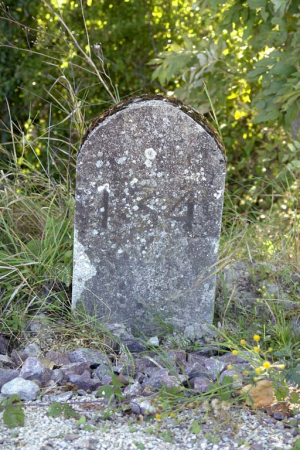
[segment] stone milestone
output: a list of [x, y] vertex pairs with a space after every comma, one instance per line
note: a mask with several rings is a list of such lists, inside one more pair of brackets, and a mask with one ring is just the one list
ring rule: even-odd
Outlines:
[[73, 308], [81, 307], [90, 315], [95, 315], [104, 322], [119, 322], [127, 324], [138, 333], [148, 334], [157, 331], [160, 318], [180, 330], [199, 321], [212, 322], [214, 309], [215, 279], [214, 270], [217, 259], [221, 224], [226, 163], [222, 145], [217, 134], [204, 117], [192, 108], [177, 101], [156, 95], [134, 98], [112, 107], [96, 120], [87, 132], [78, 156], [77, 167], [73, 286]]

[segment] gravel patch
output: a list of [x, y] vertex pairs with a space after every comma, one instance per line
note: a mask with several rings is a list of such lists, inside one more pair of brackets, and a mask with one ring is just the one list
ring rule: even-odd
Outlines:
[[[167, 417], [160, 420], [143, 418], [142, 422], [137, 421], [142, 418], [133, 414], [127, 415], [117, 411], [110, 420], [103, 420], [103, 408], [101, 404], [102, 400], [96, 401], [94, 395], [90, 395], [67, 400], [80, 414], [85, 416], [87, 420], [85, 425], [76, 425], [77, 419], [52, 418], [47, 415], [48, 406], [40, 406], [37, 401], [25, 405], [25, 427], [10, 429], [4, 425], [2, 418], [3, 413], [0, 413], [0, 449], [47, 450], [72, 450], [76, 449], [99, 450], [124, 450], [149, 449], [177, 450], [190, 449], [229, 450], [237, 448], [259, 450], [292, 449], [299, 429], [287, 428], [288, 424], [277, 421], [261, 411], [254, 412], [246, 409], [232, 408], [224, 411], [220, 408], [219, 413], [210, 411], [207, 415], [202, 408], [182, 411], [173, 417]], [[92, 426], [93, 430], [85, 430], [86, 425]], [[100, 406], [102, 410], [96, 409]]]

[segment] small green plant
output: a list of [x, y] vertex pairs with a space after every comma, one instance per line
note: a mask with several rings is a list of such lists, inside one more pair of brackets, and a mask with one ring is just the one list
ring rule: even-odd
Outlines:
[[80, 416], [69, 404], [65, 403], [56, 402], [52, 402], [48, 410], [48, 414], [49, 416], [54, 418], [58, 417], [62, 415], [67, 419], [68, 418], [72, 418], [83, 421], [82, 416], [80, 418]]
[[9, 428], [22, 427], [24, 426], [25, 418], [25, 414], [23, 408], [24, 404], [18, 395], [15, 394], [6, 399], [2, 400], [0, 404], [0, 411], [3, 411], [3, 421]]

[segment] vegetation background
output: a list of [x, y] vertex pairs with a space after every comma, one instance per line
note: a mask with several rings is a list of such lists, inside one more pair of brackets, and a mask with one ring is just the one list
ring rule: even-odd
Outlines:
[[228, 170], [222, 238], [221, 256], [229, 254], [233, 247], [252, 260], [275, 260], [292, 267], [294, 271], [300, 268], [299, 230], [300, 132], [300, 6], [298, 0], [202, 0], [198, 1], [176, 0], [8, 0], [0, 5], [0, 71], [1, 157], [0, 280], [0, 323], [6, 332], [18, 332], [24, 324], [28, 312], [51, 305], [52, 310], [66, 308], [71, 295], [73, 198], [76, 155], [84, 132], [91, 121], [110, 105], [130, 95], [158, 93], [176, 97], [192, 105], [214, 122], [222, 136], [227, 152]]

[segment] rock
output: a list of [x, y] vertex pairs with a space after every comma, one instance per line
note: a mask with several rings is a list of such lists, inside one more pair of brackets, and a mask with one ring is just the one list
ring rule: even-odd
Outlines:
[[111, 383], [112, 381], [112, 375], [113, 371], [111, 367], [110, 367], [105, 364], [100, 364], [94, 372], [93, 372], [96, 377], [100, 380], [102, 386], [103, 385], [107, 385]]
[[21, 400], [28, 401], [35, 400], [39, 393], [40, 389], [37, 384], [32, 381], [28, 380], [18, 377], [8, 382], [1, 387], [1, 392], [4, 396], [9, 397], [15, 394], [19, 396]]
[[156, 407], [151, 404], [151, 400], [150, 400], [146, 398], [143, 397], [132, 400], [130, 403], [131, 411], [136, 414], [138, 415], [143, 414], [141, 415], [155, 414], [156, 412]]
[[45, 355], [46, 358], [54, 363], [54, 364], [58, 366], [63, 365], [67, 365], [71, 363], [66, 353], [64, 353], [57, 351], [49, 350]]
[[123, 324], [117, 323], [110, 323], [112, 324], [107, 323], [103, 325], [105, 326], [104, 327], [114, 336], [121, 339], [134, 339], [134, 337], [131, 332], [131, 329], [127, 327]]
[[58, 394], [54, 395], [46, 395], [43, 397], [43, 401], [58, 402], [66, 402], [72, 398], [73, 394], [72, 390]]
[[139, 353], [143, 352], [147, 350], [147, 346], [137, 339], [122, 339], [121, 342], [123, 346], [127, 347], [128, 351], [132, 353]]
[[[21, 369], [20, 373], [20, 377], [30, 380], [35, 380], [44, 381], [47, 370], [39, 360], [38, 358], [34, 357], [28, 357], [25, 361]], [[47, 378], [50, 379], [50, 376]]]
[[62, 366], [60, 369], [60, 370], [63, 374], [65, 378], [66, 377], [71, 374], [81, 375], [84, 371], [88, 369], [90, 364], [87, 362], [76, 362], [66, 365]]
[[152, 374], [149, 378], [145, 378], [143, 382], [143, 387], [150, 386], [148, 387], [161, 388], [163, 383], [167, 384], [169, 381], [169, 374], [168, 370], [164, 369], [154, 369], [153, 367], [153, 371]]
[[26, 327], [31, 333], [35, 334], [39, 334], [41, 331], [49, 326], [47, 322], [47, 315], [43, 313], [38, 313], [40, 314], [37, 314], [31, 319], [27, 322]]
[[107, 363], [108, 360], [106, 355], [102, 352], [98, 350], [94, 349], [84, 348], [79, 348], [71, 352], [68, 352], [66, 356], [67, 356], [71, 363], [84, 362], [86, 362], [94, 366], [100, 365], [100, 363]]
[[146, 344], [151, 347], [151, 346], [154, 347], [159, 347], [159, 340], [157, 336], [153, 336], [155, 337], [152, 337], [148, 340]]
[[236, 370], [232, 369], [227, 369], [223, 371], [219, 378], [219, 383], [220, 381], [221, 385], [225, 377], [232, 377], [236, 376], [237, 378], [237, 379], [233, 381], [232, 386], [235, 388], [239, 389], [242, 387], [243, 383], [242, 384], [243, 376], [241, 372], [241, 371]]
[[12, 368], [14, 367], [14, 362], [11, 357], [10, 357], [6, 355], [0, 354], [0, 364], [3, 364], [1, 365], [6, 366]]
[[42, 355], [42, 353], [39, 346], [35, 343], [32, 343], [25, 347], [24, 351], [27, 355], [27, 357], [38, 357]]
[[208, 324], [204, 322], [200, 322], [202, 323], [196, 323], [192, 325], [187, 326], [184, 331], [184, 336], [190, 340], [192, 342], [203, 339], [205, 343], [206, 342], [210, 340], [214, 339], [218, 336], [217, 335], [216, 331]]
[[124, 389], [123, 393], [124, 397], [128, 398], [129, 397], [139, 396], [142, 392], [142, 388], [141, 384], [137, 381], [133, 382], [135, 383], [129, 385]]
[[176, 364], [179, 367], [181, 367], [185, 365], [186, 364], [187, 356], [186, 351], [184, 350], [169, 350], [167, 354]]
[[63, 371], [59, 369], [55, 369], [50, 372], [50, 380], [53, 380], [54, 383], [58, 385], [62, 385], [64, 383], [65, 377]]
[[190, 386], [197, 391], [201, 393], [203, 393], [207, 392], [208, 388], [212, 385], [212, 381], [206, 377], [202, 376], [198, 377], [196, 377], [190, 380]]
[[146, 372], [147, 368], [156, 367], [158, 366], [152, 361], [147, 358], [139, 358], [135, 359], [135, 372], [147, 373]]
[[[228, 364], [232, 365], [243, 364], [249, 364], [248, 358], [247, 360], [246, 358], [247, 354], [241, 352], [240, 354], [236, 355], [235, 355], [231, 353], [227, 353], [219, 357], [220, 360], [227, 365]], [[252, 356], [250, 352], [248, 355], [248, 356], [251, 360], [251, 357], [253, 360], [253, 354]]]
[[67, 377], [70, 382], [75, 385], [87, 392], [93, 391], [97, 389], [101, 386], [101, 381], [94, 378], [93, 380], [91, 377], [91, 373], [87, 370], [86, 370], [81, 374], [80, 375], [74, 374], [69, 374]]
[[18, 350], [13, 349], [11, 353], [11, 359], [16, 367], [17, 367], [21, 366], [26, 359], [27, 359], [28, 355], [24, 350]]
[[7, 355], [8, 351], [9, 343], [8, 339], [6, 338], [1, 334], [0, 335], [0, 354], [3, 355]]
[[0, 388], [5, 384], [10, 381], [19, 376], [19, 370], [5, 369], [0, 368]]

